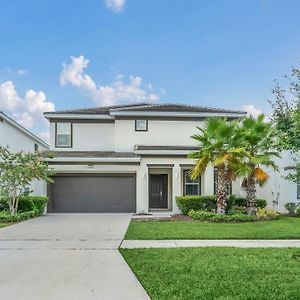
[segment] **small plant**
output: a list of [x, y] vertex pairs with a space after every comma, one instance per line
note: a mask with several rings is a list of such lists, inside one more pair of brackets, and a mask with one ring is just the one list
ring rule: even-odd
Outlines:
[[289, 214], [293, 215], [296, 214], [297, 209], [299, 208], [299, 204], [298, 204], [294, 202], [288, 202], [290, 203], [286, 203], [285, 206], [286, 210], [290, 213]]
[[255, 216], [243, 214], [235, 213], [237, 214], [231, 214], [225, 215], [211, 212], [203, 211], [199, 211], [191, 210], [188, 214], [192, 219], [202, 221], [215, 222], [219, 223], [240, 222], [245, 222], [256, 221], [257, 217]]
[[296, 215], [299, 216], [300, 216], [300, 208], [299, 206], [296, 210]]
[[258, 208], [257, 211], [257, 215], [259, 219], [274, 219], [278, 218], [279, 214], [275, 210], [271, 209], [263, 208]]

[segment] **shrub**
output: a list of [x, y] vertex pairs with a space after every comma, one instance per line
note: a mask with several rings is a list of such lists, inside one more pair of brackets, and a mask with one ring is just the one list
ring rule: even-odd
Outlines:
[[246, 214], [247, 212], [246, 207], [242, 206], [234, 205], [230, 211], [228, 211], [228, 214]]
[[39, 214], [43, 214], [48, 201], [48, 197], [36, 196], [29, 196], [31, 200], [32, 200], [34, 205], [37, 210], [38, 210]]
[[262, 219], [265, 218], [270, 219], [274, 219], [278, 218], [279, 215], [276, 211], [272, 209], [262, 208], [258, 208], [257, 210], [257, 214], [258, 218]]
[[296, 212], [299, 206], [300, 205], [294, 202], [288, 202], [290, 203], [286, 203], [285, 206], [286, 210], [290, 213], [288, 214], [296, 214]]
[[216, 209], [216, 200], [215, 196], [178, 196], [180, 197], [176, 197], [176, 203], [182, 214], [187, 215], [190, 210], [194, 210], [211, 211]]
[[257, 204], [257, 208], [265, 208], [267, 205], [267, 203], [265, 199], [258, 199], [260, 198], [256, 199]]
[[243, 222], [256, 221], [257, 217], [256, 216], [241, 214], [224, 215], [211, 212], [203, 211], [199, 211], [191, 210], [188, 214], [192, 219], [196, 220], [214, 222], [226, 223], [231, 222]]
[[[187, 215], [190, 210], [212, 211], [216, 211], [216, 196], [202, 196], [182, 196], [176, 197], [176, 203], [182, 214]], [[234, 195], [229, 195], [227, 205], [227, 212], [233, 214], [231, 213], [237, 212], [244, 213], [247, 203], [246, 199], [242, 197], [238, 197]], [[266, 207], [266, 200], [262, 199], [257, 199], [257, 207], [262, 208]]]
[[11, 215], [10, 212], [0, 212], [0, 221], [5, 222], [14, 222], [23, 221], [34, 217], [38, 215], [39, 214], [37, 210], [35, 208], [34, 210], [25, 212], [19, 213], [15, 215]]
[[35, 209], [35, 206], [33, 202], [29, 196], [21, 196], [19, 200], [18, 207], [18, 213], [31, 211]]
[[299, 216], [300, 216], [300, 207], [298, 207], [296, 211], [296, 215]]

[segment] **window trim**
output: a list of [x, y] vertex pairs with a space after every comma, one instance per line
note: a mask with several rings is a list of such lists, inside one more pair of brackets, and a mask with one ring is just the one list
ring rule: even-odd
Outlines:
[[198, 177], [198, 183], [190, 183], [186, 183], [186, 172], [190, 171], [190, 169], [184, 169], [182, 170], [183, 178], [182, 182], [183, 184], [183, 196], [197, 196], [195, 195], [187, 195], [186, 192], [186, 185], [195, 185], [197, 184], [198, 188], [198, 194], [196, 195], [201, 195], [202, 190], [201, 185], [201, 176]]
[[[71, 122], [55, 122], [55, 148], [72, 148], [73, 146], [73, 123]], [[70, 146], [61, 146], [57, 144], [57, 124], [60, 123], [69, 123], [70, 125], [71, 131], [70, 133], [71, 137], [71, 141]]]
[[[135, 131], [140, 132], [144, 132], [148, 131], [148, 119], [135, 119]], [[141, 129], [137, 129], [137, 121], [146, 121], [146, 129], [140, 130]]]

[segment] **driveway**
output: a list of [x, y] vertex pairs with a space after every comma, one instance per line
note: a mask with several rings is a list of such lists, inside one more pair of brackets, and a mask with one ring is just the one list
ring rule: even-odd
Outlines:
[[122, 241], [131, 217], [131, 214], [48, 214], [35, 219], [0, 229], [0, 294], [1, 300], [42, 300], [46, 299], [81, 300], [95, 299], [100, 300], [120, 299], [141, 300], [150, 299], [118, 251], [118, 247]]

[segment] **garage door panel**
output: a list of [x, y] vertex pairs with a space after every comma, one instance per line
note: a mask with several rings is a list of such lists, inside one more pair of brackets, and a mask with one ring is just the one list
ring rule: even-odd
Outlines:
[[54, 177], [54, 182], [49, 189], [51, 189], [50, 194], [51, 202], [49, 206], [49, 211], [65, 213], [70, 212], [84, 212], [88, 213], [97, 212], [135, 212], [136, 207], [135, 186], [135, 176], [131, 174], [129, 175], [108, 175], [91, 176], [87, 175], [77, 176], [58, 176]]

